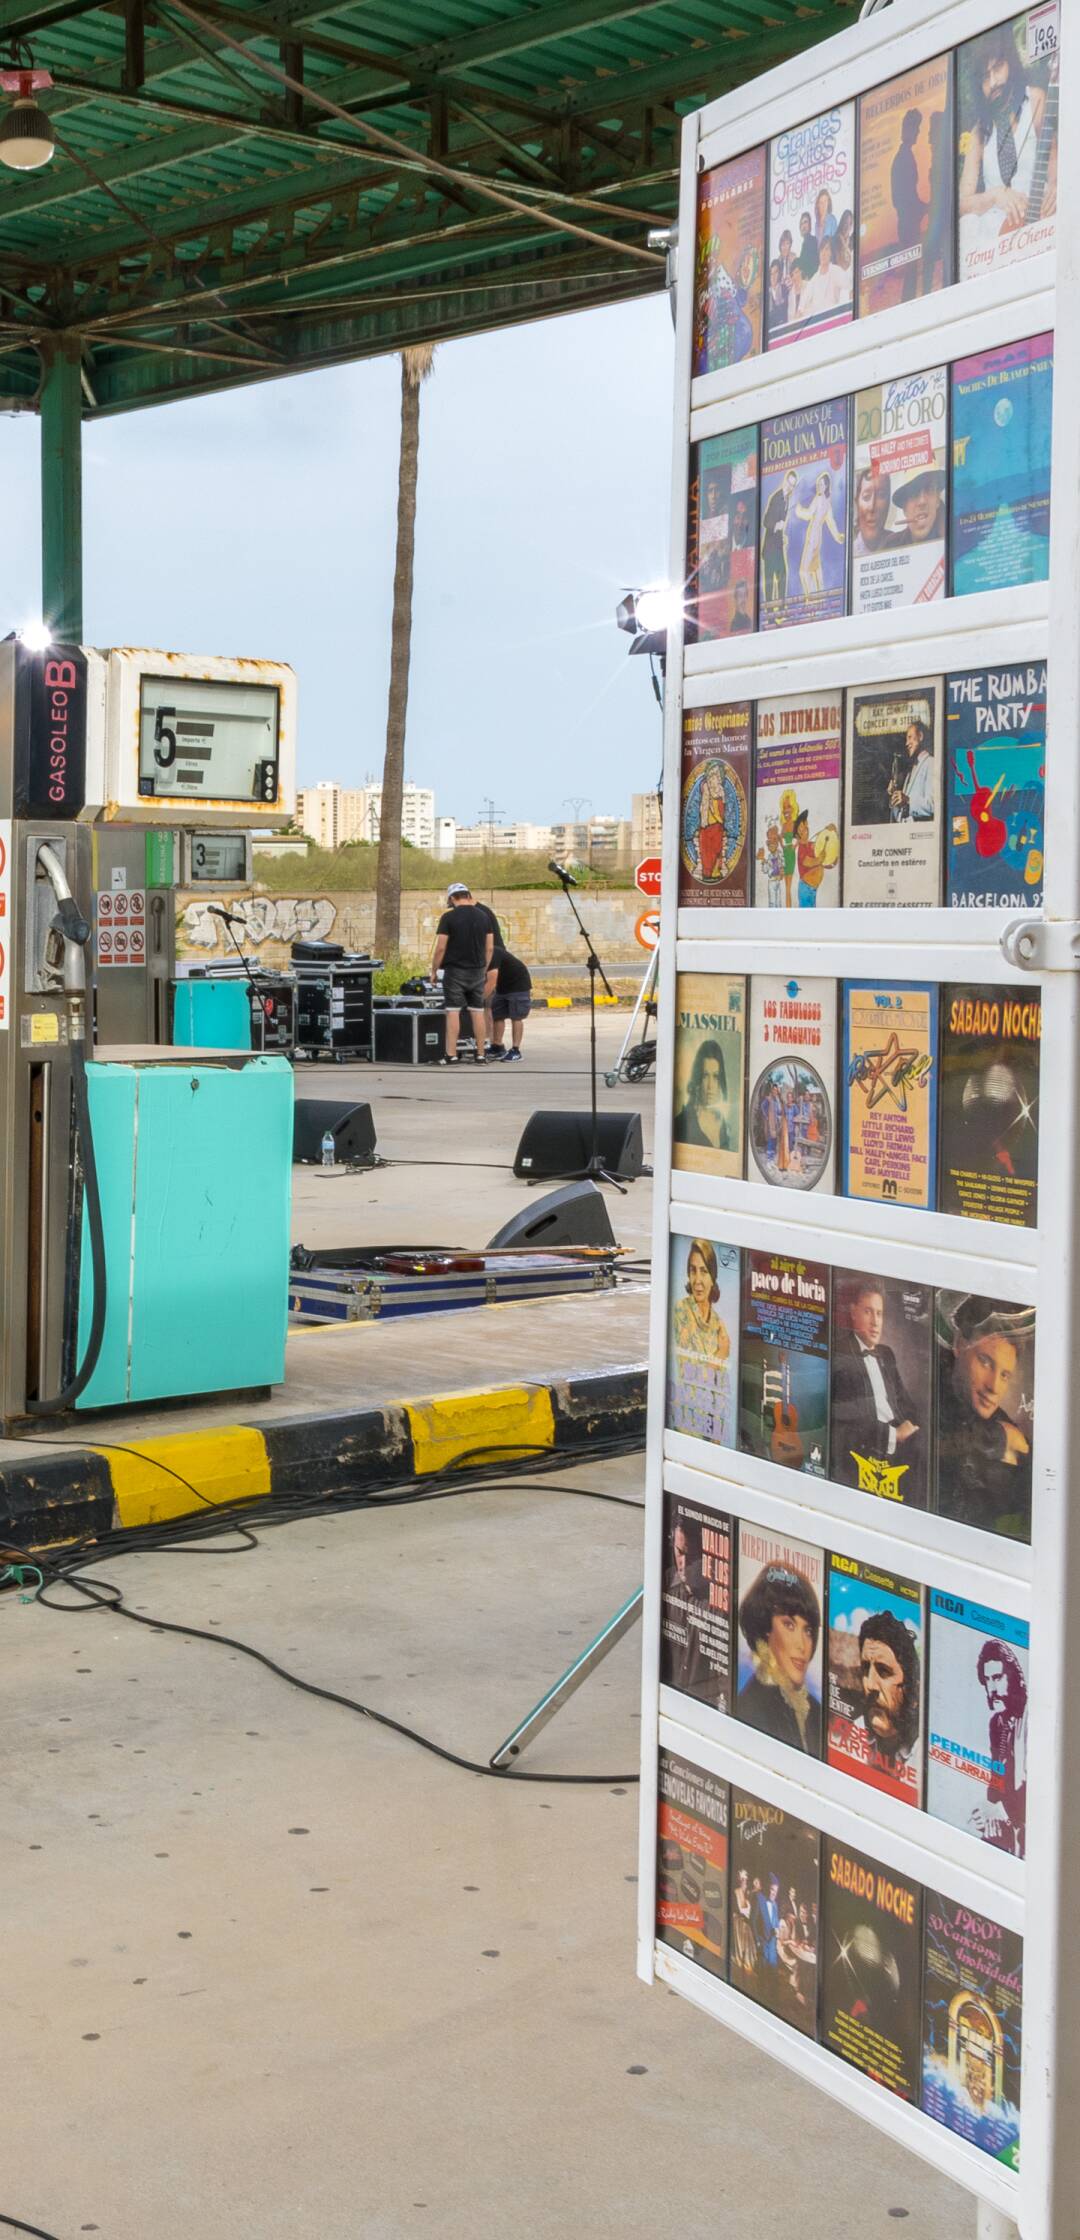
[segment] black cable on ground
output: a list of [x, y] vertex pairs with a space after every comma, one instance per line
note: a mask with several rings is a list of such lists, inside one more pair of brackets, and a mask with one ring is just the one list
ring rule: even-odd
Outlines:
[[21, 2233], [34, 2236], [34, 2240], [59, 2240], [57, 2235], [45, 2232], [43, 2228], [35, 2227], [12, 2216], [0, 2212], [0, 2225]]
[[[471, 1448], [443, 1470], [402, 1483], [394, 1480], [337, 1495], [280, 1495], [222, 1505], [209, 1503], [180, 1472], [135, 1448], [98, 1440], [99, 1445], [137, 1454], [185, 1486], [210, 1512], [155, 1525], [116, 1532], [34, 1555], [8, 1544], [5, 1553], [45, 1575], [35, 1599], [58, 1614], [77, 1614], [87, 1603], [150, 1629], [221, 1644], [251, 1659], [296, 1689], [349, 1710], [398, 1734], [444, 1762], [483, 1777], [535, 1784], [581, 1786], [636, 1785], [639, 1774], [582, 1774], [536, 1773], [471, 1760], [368, 1704], [305, 1680], [248, 1643], [227, 1635], [129, 1610], [115, 1581], [86, 1579], [77, 1567], [82, 1561], [94, 1567], [116, 1555], [144, 1552], [203, 1554], [245, 1552], [259, 1548], [255, 1526], [268, 1527], [360, 1509], [387, 1509], [457, 1496], [467, 1491], [539, 1490], [534, 1481], [568, 1467], [556, 1449], [523, 1443], [512, 1450], [520, 1466], [497, 1478], [482, 1466], [482, 1457], [507, 1456], [504, 1446]], [[592, 1443], [590, 1463], [641, 1451], [640, 1438], [624, 1434]], [[637, 1500], [588, 1487], [558, 1487], [574, 1495], [639, 1508]], [[48, 1598], [47, 1587], [72, 1587], [82, 1600], [67, 1605]], [[229, 1532], [240, 1534], [240, 1544], [231, 1549], [196, 1544]], [[44, 1446], [85, 1445], [85, 1441], [37, 1440], [28, 1443]]]
[[[250, 1644], [220, 1632], [170, 1621], [126, 1609], [121, 1590], [108, 1580], [93, 1582], [71, 1571], [56, 1582], [74, 1588], [89, 1603], [158, 1633], [170, 1633], [223, 1646], [247, 1657], [303, 1693], [347, 1709], [407, 1739], [431, 1755], [459, 1769], [489, 1778], [534, 1784], [581, 1786], [635, 1785], [639, 1774], [607, 1774], [533, 1773], [468, 1759], [388, 1714], [379, 1711], [357, 1699], [307, 1681]], [[78, 1615], [80, 1606], [51, 1602], [44, 1587], [34, 1597], [40, 1604], [61, 1614]]]

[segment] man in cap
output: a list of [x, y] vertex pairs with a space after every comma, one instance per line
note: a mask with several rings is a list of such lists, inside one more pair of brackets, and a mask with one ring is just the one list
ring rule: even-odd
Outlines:
[[457, 1048], [461, 1009], [468, 1007], [476, 1045], [475, 1063], [484, 1064], [485, 1010], [485, 991], [494, 945], [490, 922], [492, 913], [474, 902], [468, 887], [457, 881], [448, 889], [448, 908], [439, 920], [433, 954], [432, 975], [443, 970], [443, 990], [447, 1016], [445, 1064], [459, 1064]]
[[[499, 919], [489, 905], [473, 898], [463, 882], [452, 882], [447, 891], [447, 903], [452, 906], [459, 898], [471, 899], [490, 927], [496, 953], [504, 947]], [[489, 977], [489, 982], [485, 1000], [485, 1050], [488, 1057], [500, 1055], [494, 1036], [491, 991], [494, 984]]]

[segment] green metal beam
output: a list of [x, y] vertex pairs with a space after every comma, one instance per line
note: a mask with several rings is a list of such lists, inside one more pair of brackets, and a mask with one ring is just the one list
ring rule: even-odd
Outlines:
[[[171, 213], [167, 222], [154, 220], [154, 235], [170, 254], [183, 246], [207, 241], [238, 226], [256, 225], [265, 219], [278, 232], [286, 215], [331, 205], [341, 194], [356, 194], [372, 184], [386, 185], [386, 180], [372, 182], [370, 168], [364, 172], [337, 174], [321, 180], [315, 175], [301, 175], [275, 182], [263, 178], [227, 200], [208, 196], [203, 211], [197, 203], [183, 215]], [[118, 226], [113, 232], [104, 232], [90, 244], [82, 243], [72, 255], [59, 257], [56, 268], [85, 277], [91, 286], [96, 271], [145, 247], [149, 256], [155, 249], [144, 226]]]
[[[271, 12], [260, 10], [257, 14], [232, 8], [226, 11], [208, 10], [210, 14], [219, 13], [234, 24], [239, 20], [246, 25], [249, 37], [277, 43], [284, 39], [302, 36], [305, 27], [334, 14], [335, 10], [323, 4], [312, 4], [312, 0], [279, 0]], [[190, 56], [183, 42], [173, 34], [147, 50], [148, 81], [189, 66]]]
[[[161, 340], [178, 318], [186, 328], [216, 318], [227, 302], [256, 327], [264, 300], [272, 310], [287, 300], [301, 313], [309, 297], [326, 307], [334, 290], [344, 293], [370, 286], [385, 290], [388, 283], [417, 274], [436, 288], [441, 277], [474, 265], [505, 278], [503, 261], [511, 256], [550, 264], [543, 251], [551, 244], [550, 234], [529, 228], [526, 220], [497, 215], [474, 221], [440, 222], [435, 212], [423, 232], [418, 232], [414, 215], [407, 213], [376, 235], [368, 225], [332, 232], [314, 255], [304, 243], [272, 241], [263, 256], [231, 264], [219, 260], [202, 287], [185, 289], [181, 281], [150, 275], [148, 300], [139, 302], [138, 291], [105, 308], [92, 298], [71, 315], [73, 328], [106, 349], [111, 335], [125, 333], [137, 322], [143, 331]], [[580, 244], [567, 238], [561, 255], [580, 257]], [[651, 268], [653, 287], [663, 285], [663, 266]]]
[[33, 0], [33, 4], [27, 4], [27, 0], [0, 0], [0, 40], [28, 37], [61, 22], [90, 12], [101, 4], [101, 0]]
[[[344, 193], [381, 194], [394, 175], [392, 167], [376, 169], [372, 157], [365, 157], [354, 167], [347, 161], [286, 169], [275, 178], [271, 171], [225, 195], [220, 192], [192, 200], [189, 209], [154, 216], [153, 229], [157, 242], [173, 251], [187, 242], [198, 242], [227, 228], [271, 219], [280, 226], [282, 210], [298, 213], [331, 202]], [[575, 182], [578, 205], [589, 207], [601, 218], [624, 216], [631, 199], [669, 187], [674, 155], [664, 171], [654, 170], [640, 177], [609, 169], [605, 160], [603, 174]], [[114, 229], [98, 231], [89, 245], [81, 243], [54, 259], [55, 269], [91, 274], [105, 263], [149, 245], [146, 225], [118, 223]], [[478, 141], [454, 152], [454, 162], [472, 167], [490, 143]], [[642, 225], [655, 222], [659, 214], [646, 206], [639, 211]], [[527, 196], [530, 182], [523, 183]]]
[[451, 37], [402, 57], [402, 64], [417, 72], [449, 66], [466, 70], [491, 61], [500, 61], [525, 50], [657, 10], [662, 0], [558, 0], [556, 5], [517, 8], [512, 15], [479, 29]]
[[[394, 216], [392, 204], [376, 214], [361, 211], [351, 223], [343, 217], [317, 242], [276, 229], [248, 251], [237, 255], [210, 247], [198, 262], [213, 272], [197, 284], [187, 264], [165, 276], [156, 268], [116, 289], [105, 303], [91, 281], [85, 297], [66, 313], [65, 322], [105, 338], [110, 325], [135, 319], [149, 322], [157, 315], [189, 319], [214, 315], [226, 298], [244, 297], [241, 308], [256, 318], [261, 291], [288, 286], [288, 301], [299, 302], [310, 289], [325, 290], [327, 273], [349, 266], [348, 284], [355, 287], [369, 270], [373, 281], [385, 284], [384, 264], [390, 258], [395, 273], [419, 269], [437, 275], [440, 266], [474, 255], [482, 259], [501, 255], [507, 247], [534, 254], [550, 235], [531, 222], [532, 212], [475, 214], [449, 222], [433, 196], [428, 198], [422, 221], [411, 205]], [[610, 223], [610, 256], [629, 235], [626, 218]], [[663, 285], [663, 265], [656, 260], [652, 285]], [[567, 250], [580, 247], [574, 236], [565, 236]], [[643, 228], [653, 216], [646, 210], [637, 223]]]
[[81, 644], [83, 632], [82, 591], [81, 346], [71, 339], [42, 349], [43, 374], [40, 399], [42, 564], [43, 619], [54, 637], [65, 643]]
[[[550, 234], [529, 230], [526, 219], [498, 213], [476, 220], [440, 221], [434, 207], [424, 231], [418, 232], [414, 213], [376, 233], [370, 222], [330, 236], [327, 248], [313, 255], [303, 240], [284, 243], [275, 235], [261, 260], [256, 256], [216, 265], [213, 280], [192, 291], [180, 279], [156, 280], [154, 296], [142, 304], [134, 291], [106, 312], [80, 319], [77, 309], [72, 322], [105, 346], [110, 324], [137, 319], [150, 326], [156, 315], [171, 323], [179, 316], [186, 322], [216, 316], [225, 297], [244, 298], [236, 306], [254, 321], [259, 313], [258, 291], [270, 289], [272, 302], [280, 301], [279, 288], [288, 285], [288, 299], [301, 309], [307, 293], [326, 289], [326, 274], [338, 271], [342, 286], [357, 287], [370, 270], [373, 283], [386, 284], [385, 262], [390, 259], [393, 277], [422, 273], [438, 277], [440, 265], [460, 266], [508, 254], [539, 253]], [[657, 262], [652, 285], [663, 285], [663, 266]]]
[[[491, 284], [480, 310], [473, 299], [465, 316], [449, 306], [443, 315], [427, 301], [401, 306], [394, 300], [378, 311], [356, 314], [352, 319], [299, 319], [291, 335], [290, 363], [276, 371], [292, 373], [383, 355], [412, 339], [441, 340], [604, 304], [633, 300], [651, 291], [647, 269], [641, 266], [615, 278], [567, 275], [564, 286], [543, 285], [538, 272]], [[258, 372], [202, 371], [196, 361], [177, 362], [164, 355], [145, 359], [125, 351], [123, 365], [108, 363], [106, 341], [95, 366], [99, 409], [91, 417], [102, 417], [176, 397], [204, 395], [276, 376]]]
[[[0, 39], [27, 38], [107, 5], [107, 0], [0, 0]], [[279, 0], [274, 12], [273, 28], [265, 31], [258, 17], [247, 16], [253, 32], [259, 36], [277, 35], [278, 27], [295, 26], [334, 13], [325, 5], [312, 5], [310, 0]], [[185, 58], [179, 49], [165, 67], [180, 67]]]
[[[577, 118], [592, 112], [602, 120], [618, 116], [624, 104], [657, 98], [673, 92], [689, 100], [695, 87], [712, 99], [733, 82], [739, 83], [816, 42], [830, 27], [826, 7], [803, 8], [798, 19], [742, 37], [731, 37], [694, 47], [692, 54], [674, 53], [653, 64], [589, 83], [560, 97], [554, 105], [555, 115]], [[836, 0], [836, 6], [855, 8], [859, 0]]]

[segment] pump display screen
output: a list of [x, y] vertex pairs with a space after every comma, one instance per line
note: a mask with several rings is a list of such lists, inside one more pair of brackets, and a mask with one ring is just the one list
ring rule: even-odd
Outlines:
[[140, 681], [139, 747], [139, 794], [144, 797], [223, 801], [264, 805], [276, 802], [278, 789], [279, 695], [276, 686], [230, 681], [143, 676]]
[[185, 884], [209, 883], [218, 884], [247, 884], [250, 878], [248, 843], [245, 834], [197, 832], [185, 836]]

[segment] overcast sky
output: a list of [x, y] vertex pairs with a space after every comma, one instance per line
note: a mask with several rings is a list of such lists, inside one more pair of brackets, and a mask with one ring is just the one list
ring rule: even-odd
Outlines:
[[[444, 345], [423, 394], [407, 775], [435, 788], [437, 811], [474, 822], [488, 796], [507, 817], [557, 822], [569, 796], [586, 797], [594, 811], [628, 815], [630, 794], [656, 784], [661, 730], [644, 660], [629, 660], [612, 612], [623, 587], [666, 578], [673, 336], [666, 298], [658, 298]], [[384, 359], [88, 424], [84, 436], [85, 635], [88, 641], [286, 658], [299, 678], [299, 781], [357, 784], [382, 769], [395, 528], [399, 390], [397, 360]], [[37, 421], [0, 417], [0, 476], [5, 534], [0, 545], [0, 633], [40, 612]]]

